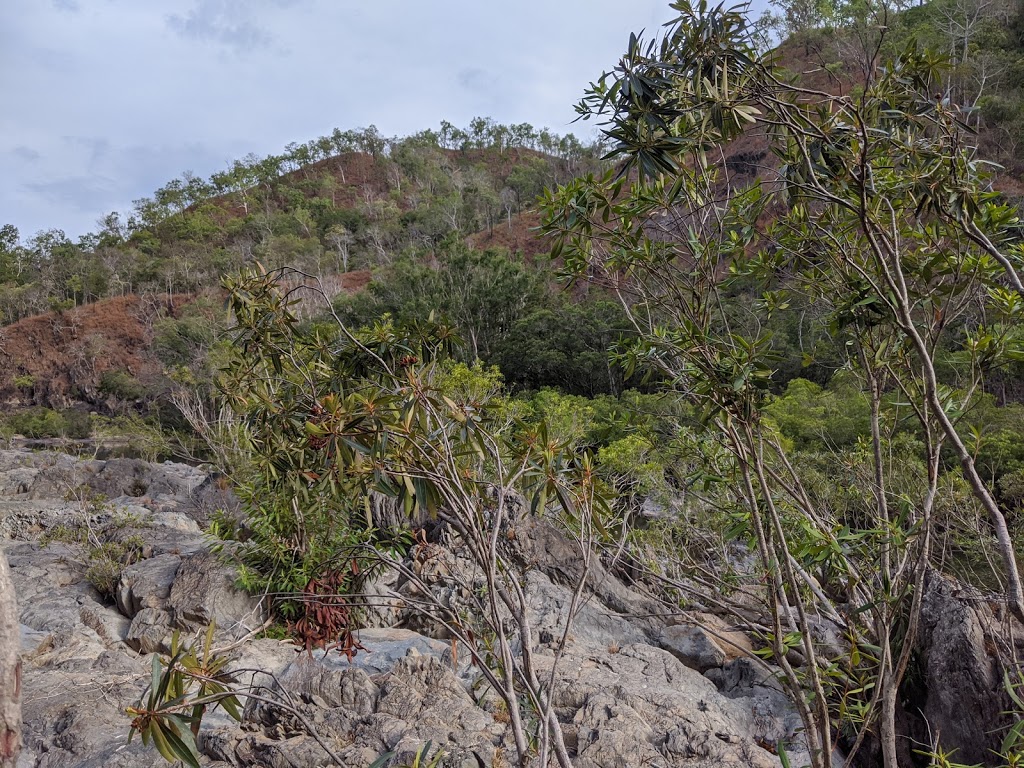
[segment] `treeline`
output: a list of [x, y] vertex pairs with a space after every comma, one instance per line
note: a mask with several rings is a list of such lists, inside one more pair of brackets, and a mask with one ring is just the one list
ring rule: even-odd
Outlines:
[[61, 310], [109, 296], [148, 292], [192, 293], [255, 259], [270, 267], [287, 264], [318, 275], [375, 268], [402, 257], [434, 252], [445, 239], [514, 224], [511, 218], [527, 209], [545, 188], [600, 167], [604, 147], [526, 124], [504, 125], [479, 117], [462, 129], [448, 123], [404, 138], [384, 137], [376, 127], [334, 132], [309, 142], [289, 145], [283, 153], [262, 158], [252, 154], [205, 178], [188, 172], [135, 203], [126, 215], [114, 211], [101, 219], [97, 230], [73, 241], [57, 228], [25, 237], [10, 223], [0, 230], [0, 324], [49, 310]]

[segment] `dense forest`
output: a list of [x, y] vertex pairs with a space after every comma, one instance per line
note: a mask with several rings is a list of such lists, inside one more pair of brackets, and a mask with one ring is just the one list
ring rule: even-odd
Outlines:
[[[481, 574], [474, 614], [444, 613], [453, 637], [471, 648], [512, 724], [516, 765], [573, 764], [547, 689], [532, 667], [526, 622], [525, 568], [513, 551], [515, 503], [552, 522], [585, 554], [678, 612], [697, 606], [741, 622], [799, 712], [808, 765], [887, 766], [1020, 765], [1024, 677], [1016, 659], [1024, 613], [1024, 324], [1024, 10], [1003, 0], [936, 0], [918, 5], [776, 0], [764, 16], [677, 1], [677, 19], [655, 38], [632, 37], [619, 66], [593, 83], [577, 108], [583, 128], [598, 127], [597, 141], [483, 119], [395, 139], [370, 129], [338, 131], [265, 158], [250, 156], [205, 179], [187, 172], [74, 243], [56, 229], [24, 237], [11, 224], [0, 229], [0, 347], [10, 362], [0, 373], [0, 439], [129, 436], [142, 455], [210, 465], [240, 499], [242, 518], [218, 509], [207, 528], [249, 592], [273, 596], [274, 630], [308, 649], [337, 643], [353, 654], [351, 630], [364, 614], [338, 596], [359, 595], [381, 564], [454, 533]], [[918, 706], [927, 659], [918, 644], [927, 589], [946, 578], [991, 601], [1006, 635], [989, 644], [1000, 670], [987, 741], [942, 741]], [[133, 724], [146, 735], [181, 732], [161, 707], [203, 676], [170, 661], [154, 672], [157, 695]], [[185, 739], [159, 749], [168, 758], [197, 760], [195, 744]], [[771, 749], [788, 766], [783, 742]]]

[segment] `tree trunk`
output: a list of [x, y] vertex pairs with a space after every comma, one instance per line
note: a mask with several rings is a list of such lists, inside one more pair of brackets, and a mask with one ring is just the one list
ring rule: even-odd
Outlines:
[[21, 672], [19, 655], [20, 647], [20, 631], [13, 584], [10, 577], [10, 571], [4, 554], [0, 551], [0, 768], [13, 768], [21, 748]]

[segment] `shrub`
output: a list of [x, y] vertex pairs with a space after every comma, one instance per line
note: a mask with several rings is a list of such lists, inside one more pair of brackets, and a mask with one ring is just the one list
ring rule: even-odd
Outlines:
[[125, 371], [117, 370], [109, 370], [102, 372], [100, 382], [99, 391], [103, 394], [125, 400], [138, 400], [143, 398], [147, 392], [143, 384]]
[[2, 422], [5, 430], [33, 439], [65, 437], [81, 439], [89, 437], [93, 431], [89, 415], [81, 411], [70, 410], [61, 412], [46, 408], [34, 408], [9, 415]]

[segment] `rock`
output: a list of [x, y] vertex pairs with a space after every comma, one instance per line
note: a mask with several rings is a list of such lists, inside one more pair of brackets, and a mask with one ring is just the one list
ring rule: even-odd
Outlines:
[[175, 628], [190, 633], [197, 633], [213, 622], [221, 640], [233, 640], [243, 637], [263, 623], [263, 614], [260, 601], [236, 588], [234, 571], [207, 551], [183, 557], [163, 553], [125, 568], [116, 591], [117, 604], [121, 611], [133, 619], [124, 641], [133, 649], [143, 653], [168, 650], [170, 636]]
[[[515, 535], [519, 558], [524, 566], [544, 573], [552, 583], [573, 590], [583, 575], [583, 562], [578, 547], [548, 521], [535, 517], [526, 517], [517, 524]], [[592, 595], [605, 607], [614, 613], [644, 616], [639, 619], [633, 619], [631, 623], [648, 635], [657, 631], [666, 621], [656, 618], [665, 611], [663, 606], [653, 598], [627, 586], [596, 558], [592, 558], [586, 580], [587, 594]]]
[[77, 520], [80, 516], [77, 506], [62, 500], [36, 500], [24, 498], [12, 499], [0, 499], [0, 536], [8, 539], [31, 541], [36, 539], [47, 530], [62, 524], [67, 524]]
[[110, 646], [126, 641], [132, 622], [119, 612], [98, 603], [89, 603], [81, 607], [79, 617], [82, 623], [94, 630], [101, 639]]
[[47, 632], [34, 629], [24, 624], [19, 624], [21, 653], [25, 655], [29, 655], [34, 653], [45, 643], [52, 643], [53, 634]]
[[172, 554], [162, 554], [141, 561], [125, 568], [122, 573], [115, 595], [117, 606], [126, 617], [132, 618], [144, 608], [162, 609], [170, 593], [182, 559]]
[[135, 703], [141, 694], [147, 664], [120, 651], [102, 651], [92, 658], [70, 657], [55, 654], [26, 661], [24, 667], [24, 731], [25, 747], [19, 765], [43, 768], [150, 768], [160, 760], [137, 739], [130, 745], [126, 745], [130, 722], [123, 709]]
[[160, 608], [146, 607], [137, 612], [132, 620], [125, 639], [126, 644], [133, 649], [143, 654], [156, 653], [168, 653], [171, 645], [166, 641], [171, 633], [171, 619], [170, 614]]
[[[584, 649], [606, 649], [632, 643], [643, 642], [648, 638], [643, 629], [633, 625], [628, 619], [615, 613], [597, 601], [585, 599], [580, 603], [566, 643]], [[552, 649], [560, 642], [564, 632], [573, 593], [566, 587], [554, 584], [542, 573], [532, 570], [527, 577], [526, 594], [530, 620], [538, 642]]]
[[350, 660], [343, 654], [333, 651], [325, 655], [323, 650], [314, 651], [313, 655], [324, 670], [334, 670], [343, 671], [350, 668], [362, 669], [369, 674], [377, 674], [390, 672], [400, 660], [408, 656], [432, 656], [451, 667], [452, 663], [452, 647], [450, 643], [433, 639], [405, 629], [384, 629], [360, 629], [356, 634], [356, 638], [366, 649], [360, 651]]
[[200, 486], [206, 478], [206, 474], [194, 468], [184, 465], [169, 463], [158, 465], [135, 459], [118, 458], [105, 461], [100, 469], [88, 479], [87, 484], [92, 490], [111, 499], [122, 497], [154, 497], [165, 495], [188, 498], [192, 491]]
[[[654, 765], [694, 768], [726, 766], [777, 768], [778, 758], [758, 745], [759, 735], [753, 714], [745, 704], [722, 695], [708, 679], [683, 665], [668, 652], [641, 644], [624, 646], [615, 653], [606, 652], [565, 656], [558, 664], [553, 699], [561, 720], [572, 723], [569, 737], [576, 745], [578, 768], [609, 768], [626, 765]], [[540, 656], [537, 661], [541, 676], [545, 678], [554, 659]]]
[[[1006, 632], [1003, 619], [996, 613], [997, 602], [989, 603], [982, 595], [933, 571], [927, 578], [918, 641], [923, 677], [916, 695], [924, 722], [919, 724], [919, 738], [928, 743], [938, 734], [941, 747], [947, 751], [956, 750], [956, 761], [967, 764], [992, 764], [992, 754], [999, 749], [1003, 726], [1009, 726], [1013, 722], [1005, 713], [1012, 710], [1012, 704], [1003, 687], [1003, 663], [1012, 663], [1007, 650], [1003, 652], [1007, 658], [1001, 660], [999, 649]], [[1021, 626], [1014, 627], [1016, 636], [1021, 638]]]
[[738, 629], [732, 624], [717, 615], [706, 613], [693, 613], [692, 618], [694, 623], [705, 631], [725, 654], [726, 660], [731, 660], [739, 658], [747, 658], [753, 654], [754, 646], [749, 636], [743, 631]]
[[383, 628], [396, 626], [400, 623], [404, 606], [401, 602], [394, 599], [400, 580], [400, 574], [397, 568], [389, 566], [383, 568], [364, 584], [360, 591], [364, 597], [361, 609], [364, 615], [364, 626], [371, 628]]
[[182, 558], [164, 607], [171, 614], [173, 626], [185, 630], [199, 630], [214, 622], [218, 630], [236, 638], [240, 638], [261, 625], [265, 619], [261, 600], [246, 593], [236, 587], [237, 574], [234, 569], [224, 564], [211, 552], [202, 552]]
[[85, 460], [59, 453], [46, 452], [35, 454], [23, 451], [18, 451], [27, 465], [39, 470], [33, 480], [25, 495], [31, 499], [61, 500], [66, 498], [87, 483], [88, 479], [103, 466], [103, 462], [90, 460]]
[[[778, 679], [779, 671], [748, 657], [740, 657], [726, 663], [722, 668], [708, 670], [706, 677], [713, 682], [723, 695], [735, 700], [750, 711], [753, 719], [755, 733], [759, 743], [774, 746], [787, 741], [803, 727], [799, 714], [785, 693]], [[801, 765], [799, 751], [800, 745], [790, 749], [794, 765]]]
[[188, 514], [204, 528], [208, 525], [214, 514], [225, 514], [241, 526], [245, 522], [239, 499], [232, 490], [229, 482], [223, 475], [211, 474], [191, 493], [191, 503], [188, 509]]
[[[410, 764], [418, 750], [428, 741], [446, 753], [445, 766], [494, 766], [497, 750], [509, 750], [504, 727], [478, 706], [443, 661], [428, 655], [411, 655], [397, 660], [390, 672], [372, 676], [362, 669], [327, 670], [319, 661], [303, 656], [290, 665], [280, 678], [280, 685], [322, 734], [345, 734], [345, 739], [329, 739], [344, 766], [366, 766], [388, 750], [396, 753], [390, 765]], [[205, 735], [202, 742], [205, 755], [238, 766], [312, 766], [329, 764], [324, 752], [286, 712], [261, 704], [247, 707], [245, 728], [223, 728]]]
[[374, 713], [380, 693], [365, 669], [354, 666], [332, 665], [321, 658], [311, 657], [304, 653], [298, 655], [279, 677], [282, 688], [313, 698], [320, 707], [332, 708], [343, 707], [349, 712], [361, 716]]
[[699, 626], [682, 624], [664, 628], [657, 637], [657, 645], [663, 649], [668, 651], [686, 666], [702, 673], [710, 669], [721, 666], [726, 660], [726, 654], [716, 641], [706, 630]]
[[40, 470], [30, 467], [15, 467], [7, 470], [0, 470], [0, 498], [23, 495], [28, 493]]

